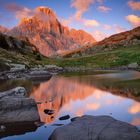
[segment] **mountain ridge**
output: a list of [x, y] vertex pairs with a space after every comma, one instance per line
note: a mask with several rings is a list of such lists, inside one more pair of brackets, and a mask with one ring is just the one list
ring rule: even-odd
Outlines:
[[[69, 28], [62, 25], [61, 24], [58, 20], [55, 14], [50, 8], [42, 7], [37, 7], [35, 10], [34, 16], [33, 16], [29, 18], [25, 18], [20, 21], [18, 25], [9, 31], [8, 34], [17, 37], [27, 37], [31, 43], [35, 45], [41, 54], [45, 55], [46, 56], [52, 56], [62, 51], [69, 50], [77, 48], [80, 48], [82, 44], [88, 42], [88, 44], [93, 44], [91, 43], [96, 42], [94, 38], [90, 35], [87, 33], [83, 31], [82, 33], [86, 38], [86, 40], [82, 40], [78, 39], [77, 38], [72, 36], [72, 32], [69, 29]], [[75, 32], [80, 32], [76, 30], [75, 30]]]

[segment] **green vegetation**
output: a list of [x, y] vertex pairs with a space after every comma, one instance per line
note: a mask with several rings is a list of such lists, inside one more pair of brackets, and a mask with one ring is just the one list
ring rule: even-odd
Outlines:
[[136, 45], [138, 46], [124, 47], [121, 48], [121, 47], [114, 49], [110, 51], [103, 52], [97, 53], [93, 55], [83, 56], [75, 58], [47, 58], [42, 56], [37, 53], [31, 53], [24, 55], [23, 55], [19, 53], [6, 51], [5, 49], [0, 48], [0, 62], [3, 63], [11, 61], [13, 63], [17, 63], [24, 64], [28, 67], [33, 67], [37, 65], [43, 65], [52, 64], [63, 67], [69, 67], [88, 68], [110, 68], [114, 67], [127, 66], [132, 63], [137, 63], [140, 67], [140, 45]]
[[115, 49], [111, 51], [105, 52], [97, 53], [93, 55], [80, 57], [76, 58], [70, 58], [54, 59], [50, 60], [50, 63], [57, 64], [58, 66], [67, 67], [86, 67], [103, 68], [108, 68], [112, 67], [127, 66], [129, 64], [134, 63], [138, 63], [136, 64], [140, 65], [140, 46], [139, 45], [130, 47], [123, 48]]
[[42, 59], [45, 59], [45, 62], [47, 62], [48, 58], [46, 58], [37, 53], [33, 53], [23, 54], [15, 52], [8, 51], [4, 49], [0, 48], [0, 68], [4, 67], [4, 68], [6, 67], [6, 63], [13, 63], [20, 64], [24, 64], [28, 67], [34, 67], [36, 65], [43, 65], [44, 61], [43, 63]]

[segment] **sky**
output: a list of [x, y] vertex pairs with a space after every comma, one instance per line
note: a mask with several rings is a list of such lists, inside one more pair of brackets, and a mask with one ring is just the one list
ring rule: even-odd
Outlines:
[[0, 0], [0, 25], [4, 26], [8, 28], [12, 28], [17, 25], [20, 20], [25, 17], [29, 17], [28, 18], [32, 16], [32, 12], [35, 8], [39, 6], [43, 6], [51, 8], [55, 13], [60, 22], [65, 26], [68, 26], [69, 28], [82, 29], [86, 31], [94, 36], [96, 40], [101, 40], [106, 37], [117, 33], [132, 29], [140, 25], [140, 0]]

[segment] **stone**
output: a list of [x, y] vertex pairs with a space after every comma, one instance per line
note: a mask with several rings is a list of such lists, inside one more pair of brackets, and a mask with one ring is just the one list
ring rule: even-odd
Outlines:
[[92, 116], [84, 115], [86, 116], [79, 117], [74, 120], [74, 121], [67, 125], [56, 128], [50, 137], [49, 140], [140, 140], [140, 133], [136, 127], [124, 122], [119, 121], [109, 116]]
[[34, 122], [24, 122], [22, 123], [12, 123], [4, 125], [6, 128], [4, 131], [0, 131], [0, 139], [5, 138], [10, 136], [21, 135], [22, 135], [29, 132], [35, 132], [37, 130], [38, 126], [35, 125]]
[[40, 121], [40, 117], [37, 109], [37, 105], [34, 99], [28, 98], [26, 97], [26, 93], [27, 93], [24, 87], [17, 87], [17, 88], [9, 90], [10, 91], [1, 92], [0, 95], [0, 124], [15, 123], [29, 122]]
[[80, 118], [78, 117], [73, 117], [75, 118], [71, 118], [71, 122], [75, 121], [77, 118]]
[[6, 126], [2, 125], [0, 125], [0, 132], [4, 132], [6, 130]]
[[136, 63], [132, 63], [128, 65], [128, 68], [133, 69], [138, 68], [139, 65]]
[[44, 112], [45, 114], [50, 115], [54, 114], [54, 110], [45, 109]]
[[26, 74], [26, 78], [32, 80], [43, 80], [44, 79], [45, 80], [49, 80], [52, 76], [50, 73], [50, 72], [42, 70], [38, 70], [40, 71], [31, 71], [30, 73]]
[[22, 64], [12, 64], [14, 63], [10, 64], [11, 68], [10, 70], [12, 71], [19, 70], [25, 70], [26, 68], [26, 66]]
[[60, 117], [59, 120], [66, 120], [70, 118], [70, 115], [67, 115]]
[[25, 88], [23, 87], [18, 87], [14, 88], [10, 90], [4, 92], [0, 92], [0, 99], [6, 96], [12, 96], [21, 97], [25, 97], [27, 94], [27, 92]]

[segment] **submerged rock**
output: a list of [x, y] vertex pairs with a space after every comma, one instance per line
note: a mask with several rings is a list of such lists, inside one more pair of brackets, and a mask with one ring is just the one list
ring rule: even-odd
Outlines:
[[27, 93], [24, 87], [18, 87], [16, 88], [8, 91], [2, 92], [0, 94], [0, 124], [15, 123], [20, 122], [29, 122], [40, 121], [39, 112], [38, 114], [37, 106], [34, 100], [35, 99], [28, 98], [26, 97], [26, 93]]
[[70, 118], [70, 115], [67, 115], [60, 117], [59, 120], [66, 120]]
[[69, 124], [55, 129], [55, 130], [50, 137], [49, 140], [89, 140], [140, 140], [140, 133], [135, 126], [133, 126], [127, 123], [116, 120], [113, 118], [109, 116], [83, 116], [75, 119], [74, 121]]
[[50, 115], [54, 114], [54, 110], [45, 109], [44, 112], [45, 114]]

